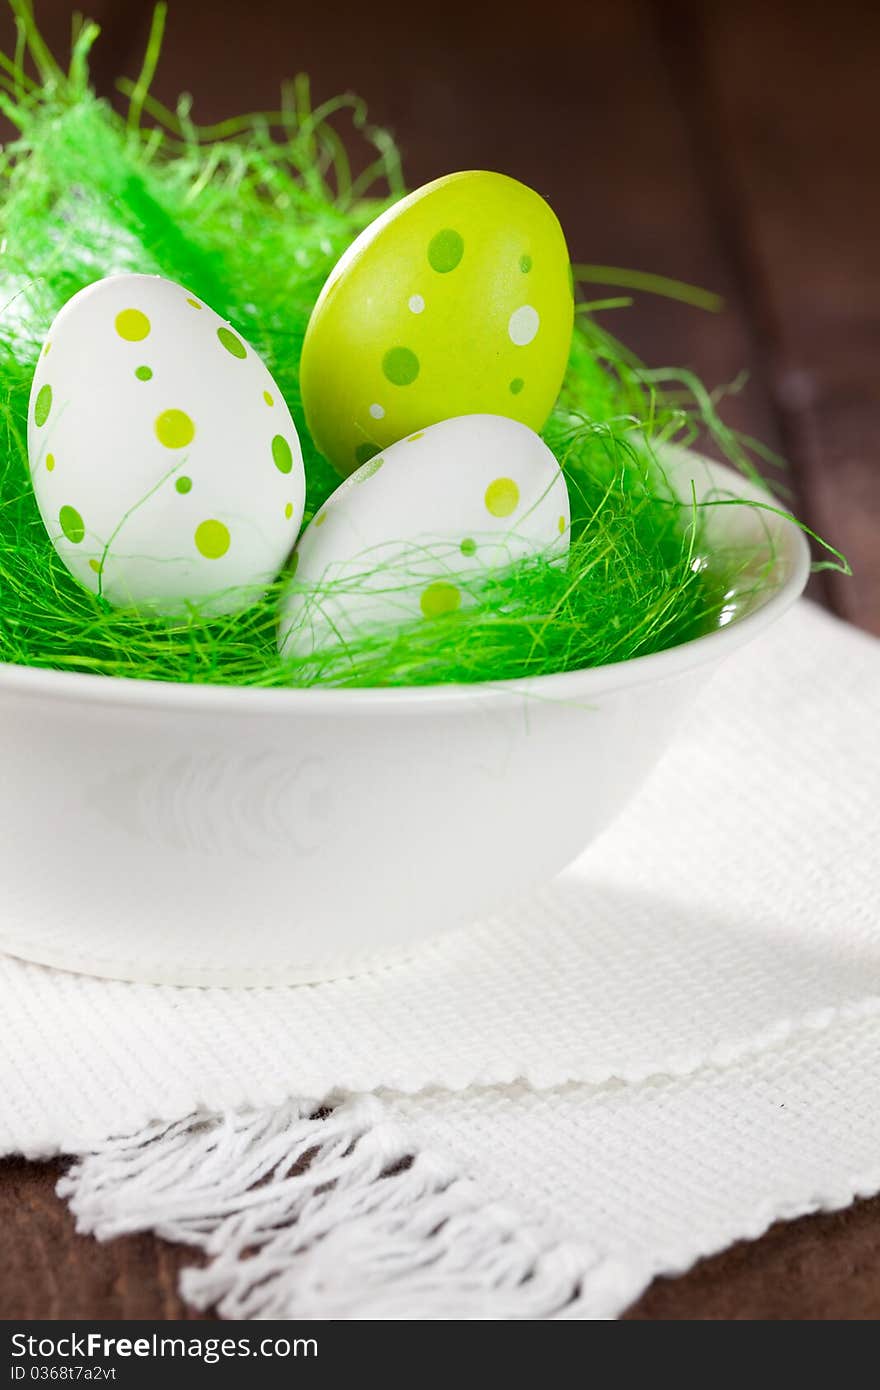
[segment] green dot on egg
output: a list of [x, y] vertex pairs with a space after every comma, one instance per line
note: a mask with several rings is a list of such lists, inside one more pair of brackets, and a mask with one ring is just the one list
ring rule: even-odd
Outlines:
[[40, 389], [35, 402], [34, 413], [34, 420], [37, 427], [41, 427], [45, 424], [51, 410], [52, 402], [52, 386], [46, 383]]
[[476, 541], [473, 538], [467, 537], [461, 541], [460, 550], [463, 555], [468, 557], [472, 556], [476, 553], [477, 547]]
[[271, 447], [272, 456], [276, 467], [283, 474], [291, 473], [293, 461], [292, 451], [288, 442], [281, 434], [273, 436]]
[[247, 355], [246, 347], [239, 337], [230, 329], [226, 327], [220, 327], [217, 331], [217, 337], [224, 348], [233, 356], [239, 359], [244, 359]]
[[428, 247], [428, 260], [431, 267], [438, 273], [444, 274], [453, 271], [461, 262], [464, 252], [464, 242], [460, 233], [453, 229], [447, 228], [438, 232], [431, 240]]
[[354, 456], [358, 467], [362, 467], [381, 452], [380, 447], [373, 443], [365, 441], [357, 445], [354, 451]]
[[90, 558], [88, 563], [90, 568], [94, 573], [99, 574], [101, 570], [100, 562], [94, 558]]
[[134, 376], [141, 381], [148, 381], [152, 379], [153, 375], [152, 369], [146, 365], [141, 365], [135, 369]]
[[221, 521], [210, 519], [200, 523], [194, 534], [195, 544], [200, 553], [207, 559], [219, 559], [230, 549], [230, 534], [227, 527]]
[[59, 514], [59, 523], [65, 537], [73, 544], [81, 543], [85, 535], [85, 527], [82, 517], [76, 509], [69, 505], [61, 506]]
[[532, 256], [525, 254], [520, 257], [519, 266], [522, 273], [527, 275], [531, 270], [533, 265]]
[[176, 479], [175, 484], [176, 491], [181, 494], [186, 494], [190, 492], [192, 488], [192, 480], [189, 476], [183, 475]]
[[518, 377], [511, 380], [509, 387], [511, 394], [517, 395], [523, 390], [525, 383], [523, 378]]
[[409, 348], [399, 346], [391, 349], [385, 353], [382, 363], [383, 374], [393, 384], [399, 386], [406, 386], [412, 384], [419, 375], [420, 365], [419, 360], [415, 353]]

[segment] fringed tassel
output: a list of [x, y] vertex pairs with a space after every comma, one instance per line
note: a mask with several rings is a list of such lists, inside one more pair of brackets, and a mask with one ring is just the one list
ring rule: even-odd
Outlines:
[[634, 1275], [584, 1249], [547, 1241], [503, 1205], [490, 1203], [474, 1183], [434, 1156], [417, 1151], [386, 1118], [379, 1099], [356, 1096], [327, 1109], [301, 1100], [275, 1110], [189, 1118], [169, 1126], [153, 1125], [133, 1136], [109, 1142], [78, 1160], [59, 1184], [59, 1194], [68, 1198], [79, 1229], [104, 1239], [145, 1230], [204, 1251], [206, 1263], [181, 1274], [181, 1296], [198, 1310], [215, 1308], [224, 1319], [403, 1319], [605, 1317], [621, 1306], [620, 1280]]

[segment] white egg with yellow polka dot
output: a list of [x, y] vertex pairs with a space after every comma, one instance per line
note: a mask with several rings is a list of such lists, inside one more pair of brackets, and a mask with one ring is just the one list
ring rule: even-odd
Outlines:
[[77, 580], [116, 607], [134, 607], [147, 614], [179, 616], [194, 610], [206, 617], [236, 611], [257, 600], [278, 573], [296, 540], [303, 514], [305, 482], [299, 439], [286, 404], [264, 363], [236, 330], [189, 290], [155, 275], [122, 275], [104, 279], [79, 292], [63, 307], [52, 324], [33, 380], [28, 419], [28, 447], [32, 481], [41, 515], [58, 554]]
[[570, 512], [567, 485], [555, 456], [535, 432], [520, 422], [494, 415], [468, 415], [439, 422], [387, 448], [352, 474], [330, 497], [306, 528], [291, 559], [291, 579], [282, 596], [278, 646], [285, 657], [310, 660], [325, 653], [332, 662], [359, 639], [393, 626], [435, 620], [477, 601], [491, 572], [533, 556], [564, 564], [569, 548]]

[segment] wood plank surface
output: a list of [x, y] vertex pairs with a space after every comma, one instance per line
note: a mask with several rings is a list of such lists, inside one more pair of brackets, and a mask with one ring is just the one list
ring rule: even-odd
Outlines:
[[[415, 9], [397, 0], [376, 9], [351, 0], [309, 8], [264, 0], [233, 8], [202, 0], [173, 0], [156, 94], [171, 103], [183, 87], [193, 93], [195, 119], [205, 123], [247, 108], [274, 106], [280, 81], [301, 70], [310, 71], [316, 101], [352, 89], [368, 99], [372, 119], [393, 129], [403, 150], [408, 181], [413, 185], [458, 167], [499, 167], [548, 195], [565, 226], [575, 260], [655, 271], [707, 286], [725, 296], [727, 312], [716, 317], [647, 296], [607, 320], [650, 364], [689, 366], [715, 387], [748, 370], [750, 385], [729, 404], [729, 421], [786, 453], [795, 505], [804, 519], [849, 554], [854, 578], [827, 577], [813, 593], [851, 621], [880, 633], [880, 274], [880, 187], [876, 157], [880, 6], [841, 0], [832, 7], [792, 0], [550, 0], [531, 23], [500, 0]], [[0, 1163], [0, 1317], [187, 1318], [176, 1292], [176, 1272], [193, 1256], [147, 1235], [102, 1245], [75, 1235], [69, 1212], [53, 1193], [61, 1164]], [[880, 1316], [880, 1199], [772, 1228], [765, 1237], [702, 1262], [681, 1279], [657, 1281], [627, 1316], [634, 1318], [875, 1318]], [[140, 0], [92, 0], [106, 33], [95, 54], [96, 83], [109, 94], [115, 73], [136, 74], [151, 9]], [[71, 6], [42, 0], [36, 10], [53, 44], [64, 36]], [[3, 18], [0, 41], [8, 49], [9, 23]]]

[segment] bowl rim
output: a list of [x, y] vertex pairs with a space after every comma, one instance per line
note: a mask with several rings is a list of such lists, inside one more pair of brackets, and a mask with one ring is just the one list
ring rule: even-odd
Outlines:
[[[513, 696], [582, 706], [596, 696], [671, 679], [721, 659], [777, 620], [800, 597], [809, 576], [811, 559], [807, 538], [789, 511], [780, 506], [776, 516], [781, 564], [787, 564], [788, 574], [767, 600], [730, 623], [670, 648], [598, 667], [491, 682], [452, 683], [405, 687], [319, 688], [290, 688], [195, 684], [64, 671], [0, 663], [0, 693], [101, 707], [135, 707], [186, 713], [230, 715], [252, 713], [316, 717], [390, 712], [401, 714], [506, 702]], [[725, 489], [741, 500], [778, 503], [776, 498], [727, 465], [708, 458], [695, 450], [679, 449], [675, 452], [700, 462]]]

